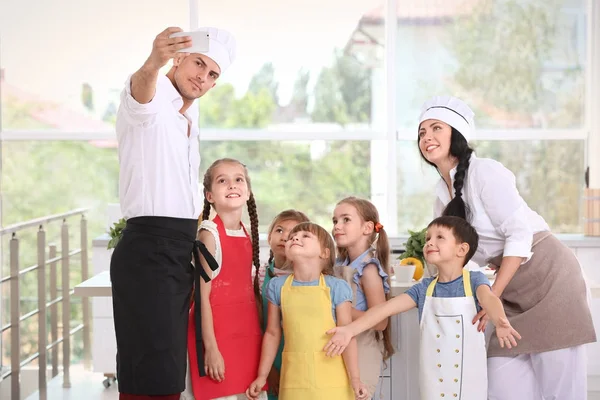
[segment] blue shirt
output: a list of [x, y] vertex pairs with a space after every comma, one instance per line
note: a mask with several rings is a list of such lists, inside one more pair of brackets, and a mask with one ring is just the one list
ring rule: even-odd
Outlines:
[[357, 285], [356, 298], [354, 304], [354, 308], [360, 311], [367, 311], [368, 307], [366, 297], [360, 284], [360, 280], [363, 276], [365, 267], [372, 264], [378, 269], [379, 276], [381, 276], [384, 293], [389, 293], [390, 289], [388, 281], [388, 275], [384, 270], [379, 260], [376, 256], [375, 249], [369, 248], [363, 253], [350, 263], [348, 257], [337, 265], [348, 266], [352, 268], [356, 271], [353, 277], [353, 282]]
[[[465, 295], [463, 280], [463, 275], [450, 282], [440, 282], [438, 281], [434, 288], [433, 297], [442, 297], [446, 298], [457, 297], [464, 297]], [[426, 294], [427, 289], [429, 285], [435, 278], [435, 277], [424, 278], [424, 279], [407, 290], [406, 292], [417, 304], [419, 315], [419, 321], [421, 320]], [[477, 311], [481, 310], [476, 294], [477, 288], [482, 285], [490, 286], [489, 279], [482, 272], [476, 271], [470, 271], [471, 286]]]
[[[334, 321], [337, 321], [335, 309], [340, 304], [346, 301], [352, 301], [352, 290], [349, 284], [344, 280], [328, 275], [324, 276], [326, 286], [330, 288], [330, 292], [332, 305], [332, 314]], [[287, 276], [273, 277], [268, 283], [266, 296], [268, 301], [281, 308], [281, 292]], [[316, 280], [308, 282], [292, 281], [292, 286], [319, 286], [319, 279]]]

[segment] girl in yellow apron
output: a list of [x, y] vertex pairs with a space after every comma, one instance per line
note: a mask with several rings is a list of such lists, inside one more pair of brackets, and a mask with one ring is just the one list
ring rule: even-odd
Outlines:
[[[283, 211], [276, 216], [269, 227], [268, 241], [270, 248], [270, 256], [268, 262], [259, 272], [258, 277], [261, 289], [263, 313], [262, 324], [263, 331], [265, 331], [267, 326], [268, 306], [268, 301], [266, 297], [267, 290], [266, 289], [271, 279], [280, 276], [288, 276], [292, 270], [283, 268], [286, 263], [285, 248], [285, 244], [289, 237], [289, 233], [297, 223], [308, 222], [309, 218], [302, 212], [290, 209]], [[281, 360], [284, 342], [283, 336], [273, 365], [267, 378], [268, 388], [268, 400], [278, 400], [279, 387], [281, 368]]]
[[257, 378], [249, 387], [246, 394], [249, 399], [257, 399], [273, 364], [282, 335], [282, 326], [285, 337], [279, 393], [279, 400], [341, 400], [366, 399], [369, 393], [359, 379], [356, 342], [352, 340], [342, 357], [327, 358], [323, 349], [328, 339], [326, 331], [335, 327], [336, 323], [340, 326], [351, 322], [351, 309], [352, 291], [346, 282], [331, 275], [335, 257], [335, 248], [331, 236], [320, 226], [306, 221], [293, 228], [286, 244], [286, 258], [293, 266], [293, 275], [272, 278], [267, 288], [268, 310], [268, 324], [263, 340], [261, 359]]
[[[387, 235], [380, 222], [377, 209], [370, 201], [354, 197], [349, 197], [342, 200], [337, 204], [333, 214], [333, 234], [337, 245], [338, 257], [334, 272], [335, 276], [346, 280], [353, 290], [353, 305], [352, 316], [354, 320], [361, 316], [369, 308], [386, 301], [390, 294], [389, 271], [389, 259], [390, 249]], [[383, 320], [373, 328], [357, 336], [358, 355], [361, 380], [366, 384], [370, 393], [374, 395], [379, 381], [384, 360], [389, 358], [394, 352], [390, 337], [391, 329], [389, 318]]]
[[478, 234], [468, 222], [458, 217], [440, 217], [431, 222], [428, 227], [424, 252], [426, 261], [437, 266], [439, 273], [436, 278], [426, 278], [412, 287], [404, 294], [370, 309], [361, 318], [346, 326], [333, 329], [327, 333], [334, 334], [325, 348], [328, 355], [334, 356], [342, 352], [353, 337], [392, 315], [418, 307], [420, 319], [420, 388], [422, 400], [437, 400], [443, 398], [466, 400], [487, 400], [487, 369], [485, 339], [483, 332], [479, 332], [472, 321], [480, 304], [487, 312], [497, 327], [496, 333], [500, 342], [509, 347], [516, 346], [519, 335], [508, 322], [500, 299], [492, 293], [487, 279], [484, 274], [463, 268], [475, 252], [478, 244]]

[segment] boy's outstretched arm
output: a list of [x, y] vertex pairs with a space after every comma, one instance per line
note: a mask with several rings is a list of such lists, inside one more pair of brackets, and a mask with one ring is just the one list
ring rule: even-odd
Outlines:
[[376, 325], [381, 321], [393, 315], [407, 311], [417, 306], [414, 300], [408, 294], [404, 293], [385, 302], [371, 308], [364, 313], [364, 315], [346, 326], [340, 326], [327, 331], [327, 334], [334, 335], [327, 344], [324, 349], [328, 356], [334, 356], [342, 354], [344, 350], [348, 345], [353, 337], [371, 328]]

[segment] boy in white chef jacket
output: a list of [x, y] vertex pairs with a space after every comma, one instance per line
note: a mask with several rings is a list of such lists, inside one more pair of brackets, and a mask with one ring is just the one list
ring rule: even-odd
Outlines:
[[466, 400], [481, 400], [487, 398], [487, 362], [484, 332], [478, 332], [473, 320], [482, 306], [496, 327], [496, 334], [502, 346], [512, 347], [517, 345], [516, 340], [522, 337], [514, 330], [507, 319], [500, 299], [492, 293], [489, 280], [483, 273], [463, 268], [475, 253], [478, 242], [477, 231], [465, 220], [458, 217], [442, 216], [432, 221], [428, 226], [424, 252], [425, 260], [438, 268], [438, 276], [424, 279], [410, 288], [403, 294], [370, 309], [362, 316], [348, 325], [332, 329], [327, 333], [333, 335], [324, 350], [331, 356], [341, 354], [353, 337], [370, 328], [385, 318], [418, 307], [420, 322], [420, 383], [421, 399], [428, 400], [447, 398]]

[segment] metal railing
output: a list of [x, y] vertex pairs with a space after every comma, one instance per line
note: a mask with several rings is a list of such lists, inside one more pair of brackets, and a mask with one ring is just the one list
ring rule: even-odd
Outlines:
[[[82, 323], [71, 329], [71, 296], [74, 292], [70, 287], [71, 258], [80, 254], [82, 282], [88, 279], [88, 249], [86, 209], [77, 209], [65, 213], [48, 216], [8, 226], [0, 230], [0, 239], [7, 235], [12, 235], [9, 248], [10, 275], [0, 280], [0, 285], [10, 281], [10, 324], [1, 327], [0, 334], [10, 329], [11, 347], [11, 363], [10, 370], [0, 376], [0, 380], [11, 377], [11, 400], [19, 400], [21, 396], [20, 377], [21, 369], [37, 359], [39, 367], [38, 387], [40, 400], [47, 399], [47, 380], [48, 354], [51, 353], [51, 362], [52, 368], [51, 379], [58, 375], [58, 345], [62, 343], [63, 379], [63, 387], [70, 388], [71, 335], [83, 330], [84, 366], [89, 369], [91, 365], [90, 321], [89, 298], [82, 298]], [[38, 300], [37, 309], [21, 316], [19, 282], [23, 276], [37, 270], [37, 286]], [[27, 229], [38, 227], [37, 236], [37, 264], [20, 270], [19, 260], [20, 242], [19, 233]], [[38, 314], [38, 351], [21, 361], [20, 351], [21, 347], [20, 324]], [[72, 250], [69, 241], [69, 226], [66, 219], [81, 215], [80, 228], [80, 247]], [[46, 243], [46, 228], [51, 222], [62, 221], [60, 232], [60, 253], [55, 245]], [[58, 303], [61, 303], [62, 311], [61, 337], [58, 337], [59, 330], [58, 315]], [[46, 301], [47, 286], [46, 277], [46, 266], [50, 266], [49, 277], [49, 289], [50, 301]], [[48, 335], [46, 324], [48, 310], [50, 314], [50, 343], [48, 343]], [[61, 271], [61, 288], [57, 287], [58, 267], [59, 262]]]

